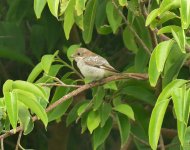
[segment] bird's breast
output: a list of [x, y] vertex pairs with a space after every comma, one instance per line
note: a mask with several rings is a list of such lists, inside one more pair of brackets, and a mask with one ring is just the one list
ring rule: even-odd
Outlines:
[[105, 74], [105, 70], [100, 68], [88, 65], [82, 60], [81, 60], [77, 62], [77, 65], [84, 77], [91, 80], [98, 80], [104, 78]]

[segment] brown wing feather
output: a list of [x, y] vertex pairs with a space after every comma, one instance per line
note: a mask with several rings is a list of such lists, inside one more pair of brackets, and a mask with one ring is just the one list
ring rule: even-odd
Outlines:
[[96, 55], [97, 56], [92, 56], [84, 58], [84, 60], [86, 64], [94, 67], [101, 68], [107, 70], [111, 72], [115, 72], [118, 73], [118, 71], [111, 66], [107, 61], [107, 60], [100, 56]]

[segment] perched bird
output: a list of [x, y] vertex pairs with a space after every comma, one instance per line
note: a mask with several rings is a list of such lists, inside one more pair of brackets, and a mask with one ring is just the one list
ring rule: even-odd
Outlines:
[[72, 57], [74, 58], [74, 59], [77, 63], [77, 65], [83, 76], [87, 79], [93, 81], [101, 79], [108, 76], [113, 75], [119, 72], [111, 66], [106, 59], [96, 54], [85, 48], [78, 48]]

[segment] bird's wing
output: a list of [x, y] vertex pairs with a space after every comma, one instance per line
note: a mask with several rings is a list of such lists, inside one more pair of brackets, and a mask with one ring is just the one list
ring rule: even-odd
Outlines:
[[87, 57], [83, 59], [86, 64], [94, 67], [100, 68], [113, 72], [119, 72], [111, 66], [108, 62], [107, 60], [100, 56], [90, 56], [88, 57]]

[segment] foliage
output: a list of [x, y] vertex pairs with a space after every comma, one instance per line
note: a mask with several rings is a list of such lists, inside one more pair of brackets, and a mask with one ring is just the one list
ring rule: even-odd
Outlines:
[[[13, 133], [19, 132], [17, 126], [21, 126], [24, 134], [32, 134], [35, 129], [34, 122], [39, 118], [47, 129], [47, 131], [51, 121], [55, 124], [61, 121], [69, 128], [80, 126], [81, 132], [84, 136], [90, 137], [88, 141], [89, 145], [79, 145], [83, 142], [77, 142], [78, 147], [74, 147], [73, 142], [75, 137], [73, 131], [67, 131], [74, 135], [67, 138], [66, 147], [72, 149], [108, 149], [114, 145], [118, 145], [116, 138], [119, 139], [120, 147], [115, 147], [123, 149], [157, 149], [158, 145], [162, 148], [167, 147], [171, 149], [179, 149], [179, 144], [181, 149], [188, 149], [189, 137], [190, 90], [188, 78], [189, 76], [189, 54], [190, 50], [189, 39], [190, 11], [190, 0], [159, 0], [155, 1], [127, 0], [30, 0], [25, 4], [24, 0], [7, 1], [2, 3], [0, 14], [0, 53], [0, 68], [1, 72], [0, 77], [0, 82], [2, 86], [2, 91], [0, 100], [1, 124], [0, 130], [2, 134], [5, 131], [9, 132], [11, 126]], [[85, 79], [80, 73], [71, 57], [75, 50], [80, 47], [86, 47], [98, 54], [108, 59], [111, 64], [121, 72], [148, 74], [148, 80], [140, 80], [129, 78], [124, 80], [114, 81], [95, 87], [82, 93], [76, 90], [79, 93], [73, 94], [76, 88], [81, 89], [76, 85], [81, 85], [85, 84]], [[172, 136], [170, 136], [170, 130], [166, 129], [172, 129]], [[42, 144], [36, 148], [39, 149], [41, 146], [45, 149]]]

